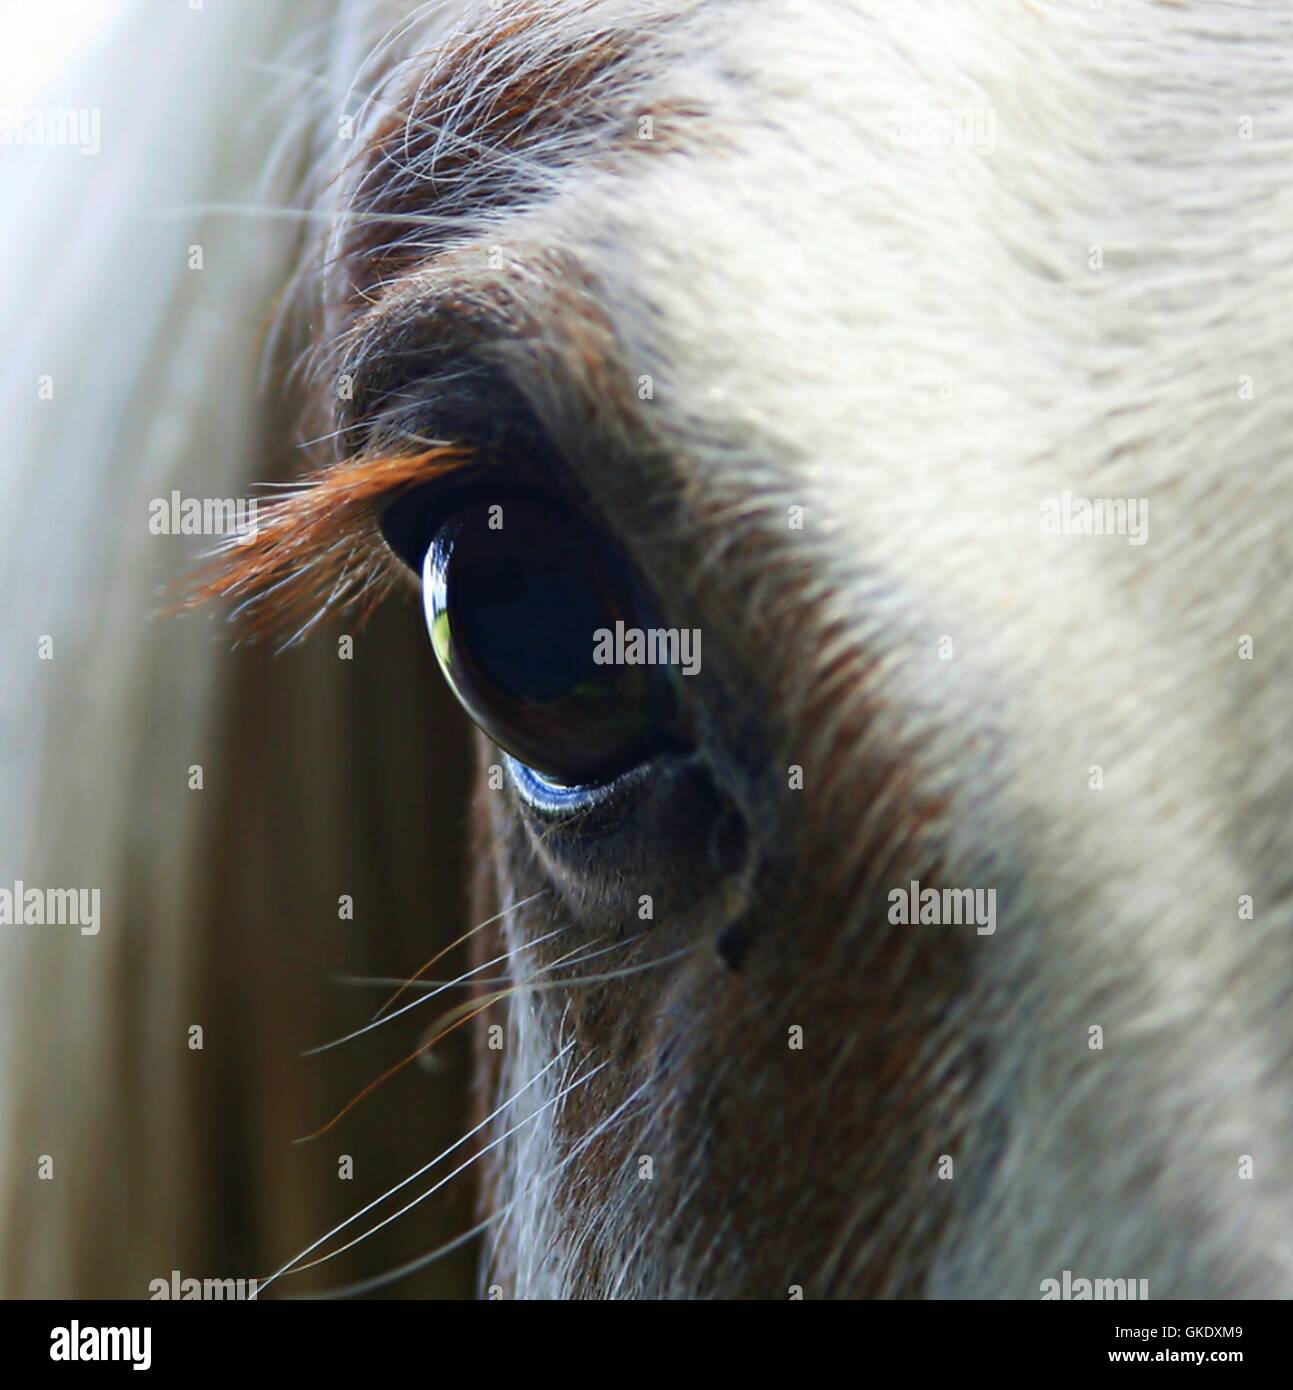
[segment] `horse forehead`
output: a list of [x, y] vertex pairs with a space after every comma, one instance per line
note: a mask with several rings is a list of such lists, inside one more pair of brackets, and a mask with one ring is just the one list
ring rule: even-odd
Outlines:
[[[1293, 417], [1285, 327], [1293, 306], [1293, 249], [1235, 210], [1256, 205], [1288, 220], [1293, 194], [1282, 172], [1293, 153], [1293, 86], [1269, 57], [1293, 36], [1293, 15], [1236, 16], [1207, 6], [1201, 23], [1147, 0], [1116, 17], [1072, 7], [998, 24], [984, 7], [966, 6], [938, 26], [874, 4], [768, 5], [737, 30], [712, 15], [687, 21], [703, 39], [650, 89], [677, 100], [690, 93], [699, 113], [677, 155], [572, 180], [548, 212], [552, 234], [596, 270], [627, 366], [656, 385], [650, 414], [694, 460], [697, 476], [827, 506], [853, 551], [862, 540], [918, 590], [945, 572], [968, 604], [957, 561], [980, 568], [983, 606], [996, 610], [1025, 579], [1064, 591], [1133, 587], [1165, 611], [1208, 607], [1234, 555], [1216, 557], [1210, 538], [1218, 518], [1269, 551], [1272, 515], [1293, 520], [1287, 448]], [[1041, 509], [1064, 493], [1142, 504], [1152, 519], [1149, 548], [1038, 550]]]
[[[830, 3], [762, 6], [741, 29], [692, 20], [693, 52], [642, 87], [639, 107], [690, 97], [697, 112], [676, 158], [573, 170], [547, 214], [553, 235], [577, 247], [605, 281], [629, 352], [675, 370], [673, 400], [699, 418], [730, 405], [798, 456], [806, 425], [849, 434], [848, 463], [864, 457], [888, 487], [895, 454], [906, 482], [950, 474], [937, 448], [902, 449], [942, 420], [972, 421], [989, 431], [956, 446], [1026, 463], [1092, 455], [1116, 471], [1129, 458], [1155, 482], [1197, 474], [1223, 414], [1238, 402], [1239, 376], [1208, 376], [1220, 356], [1286, 358], [1283, 325], [1293, 298], [1293, 251], [1262, 235], [1262, 220], [1234, 215], [1246, 203], [1287, 213], [1293, 200], [1283, 173], [1293, 149], [1293, 86], [1268, 59], [1293, 36], [1293, 15], [1238, 20], [1186, 27], [1176, 6], [1130, 5], [1141, 25], [1060, 9], [1003, 26], [965, 6], [953, 33], [873, 5]], [[1142, 447], [1165, 429], [1195, 454]], [[1246, 140], [1246, 108], [1260, 108], [1257, 139]], [[1206, 82], [1189, 80], [1206, 63], [1215, 63]]]

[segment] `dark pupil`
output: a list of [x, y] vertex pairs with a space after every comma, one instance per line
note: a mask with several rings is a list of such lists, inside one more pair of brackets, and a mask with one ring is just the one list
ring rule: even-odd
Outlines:
[[468, 713], [502, 748], [546, 776], [566, 784], [600, 780], [630, 765], [643, 749], [662, 710], [660, 670], [645, 666], [598, 664], [594, 659], [597, 631], [636, 621], [626, 606], [626, 586], [595, 537], [571, 517], [536, 499], [504, 501], [492, 527], [490, 503], [473, 504], [456, 512], [437, 532], [424, 571], [427, 614], [434, 646], [446, 676]]

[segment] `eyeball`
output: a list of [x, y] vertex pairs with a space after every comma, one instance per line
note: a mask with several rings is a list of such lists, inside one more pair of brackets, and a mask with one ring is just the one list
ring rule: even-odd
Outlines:
[[641, 622], [635, 588], [625, 568], [582, 520], [544, 498], [474, 501], [461, 505], [439, 523], [422, 563], [423, 601], [431, 642], [442, 672], [467, 714], [505, 752], [559, 786], [578, 786], [604, 782], [644, 760], [666, 734], [672, 706], [670, 685], [660, 666], [606, 663], [606, 632]]

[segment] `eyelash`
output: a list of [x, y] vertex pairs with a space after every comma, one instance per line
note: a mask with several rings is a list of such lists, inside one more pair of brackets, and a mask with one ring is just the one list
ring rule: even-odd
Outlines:
[[415, 453], [351, 458], [321, 471], [259, 509], [256, 534], [244, 544], [233, 539], [191, 578], [176, 607], [191, 608], [215, 599], [235, 601], [230, 620], [241, 620], [252, 636], [274, 635], [301, 621], [285, 642], [289, 646], [329, 613], [361, 604], [361, 624], [406, 578], [380, 534], [380, 516], [401, 497], [465, 472], [477, 459], [464, 445], [445, 445]]
[[[357, 386], [334, 438], [354, 443], [352, 456], [315, 472], [258, 510], [258, 536], [246, 545], [229, 546], [192, 577], [175, 606], [184, 609], [215, 599], [234, 599], [234, 614], [252, 636], [277, 635], [296, 622], [283, 645], [291, 645], [327, 614], [360, 604], [360, 624], [396, 589], [409, 587], [421, 563], [399, 562], [383, 535], [382, 520], [409, 495], [420, 494], [429, 506], [442, 508], [487, 473], [518, 491], [540, 480], [569, 477], [563, 458], [524, 397], [497, 364], [460, 354], [451, 358], [442, 351], [417, 360], [399, 356], [397, 373], [383, 377], [381, 390], [358, 383], [380, 376], [380, 363], [356, 372]], [[399, 402], [398, 418], [383, 417], [382, 411], [393, 399]], [[452, 441], [426, 448], [428, 439]]]

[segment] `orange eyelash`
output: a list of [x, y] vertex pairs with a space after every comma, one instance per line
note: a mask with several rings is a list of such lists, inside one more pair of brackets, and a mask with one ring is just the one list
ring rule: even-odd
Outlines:
[[469, 450], [454, 446], [439, 446], [417, 454], [350, 459], [330, 467], [284, 496], [257, 508], [254, 530], [223, 545], [217, 557], [195, 575], [180, 608], [193, 607], [213, 599], [236, 599], [235, 616], [246, 615], [248, 627], [255, 636], [275, 632], [304, 619], [288, 641], [295, 641], [330, 611], [362, 602], [361, 624], [395, 587], [402, 572], [382, 541], [373, 504], [378, 499], [392, 498], [408, 487], [460, 470], [473, 459]]

